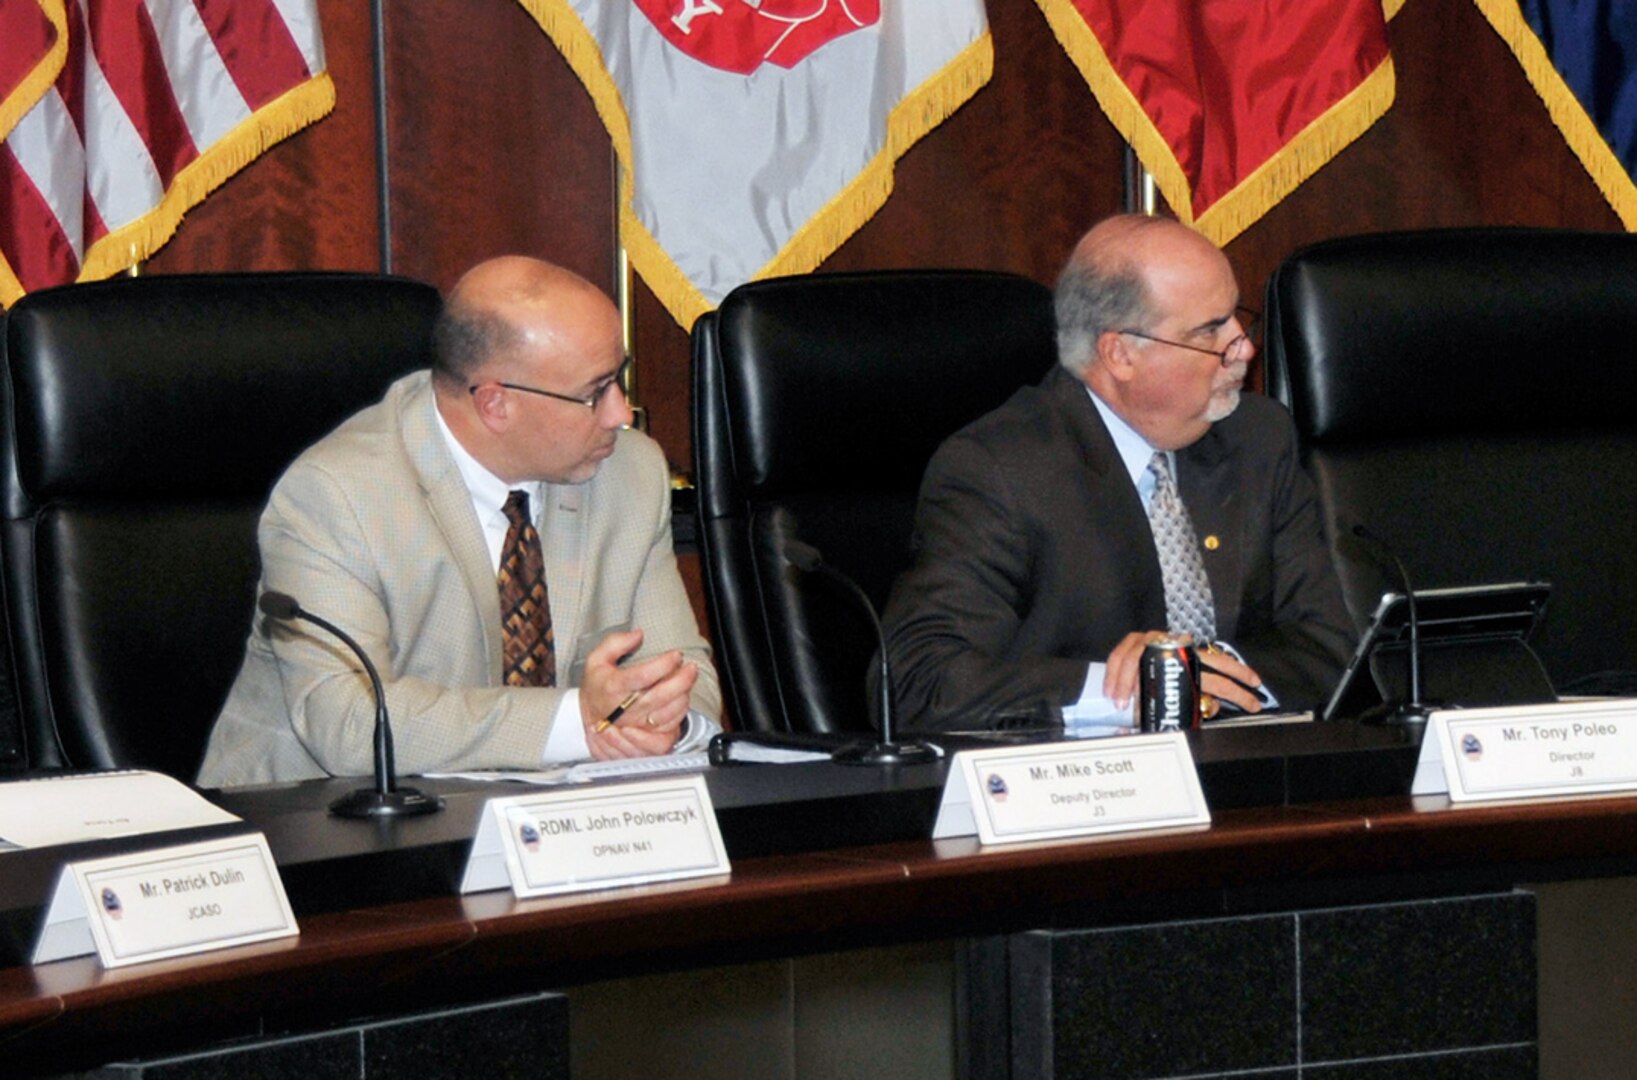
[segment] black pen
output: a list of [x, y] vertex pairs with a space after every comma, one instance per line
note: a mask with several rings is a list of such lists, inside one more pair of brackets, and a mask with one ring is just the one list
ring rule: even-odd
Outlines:
[[637, 700], [641, 694], [640, 690], [631, 693], [602, 720], [594, 727], [594, 733], [601, 733], [616, 722]]

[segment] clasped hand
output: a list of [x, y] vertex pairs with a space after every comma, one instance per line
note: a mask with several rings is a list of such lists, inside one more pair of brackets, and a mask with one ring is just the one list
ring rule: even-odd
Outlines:
[[[607, 635], [587, 656], [580, 693], [580, 707], [590, 754], [598, 760], [658, 755], [669, 752], [679, 737], [698, 672], [696, 664], [684, 661], [677, 649], [622, 667], [618, 661], [640, 649], [644, 632], [635, 629]], [[634, 696], [616, 722], [597, 731], [603, 720]]]

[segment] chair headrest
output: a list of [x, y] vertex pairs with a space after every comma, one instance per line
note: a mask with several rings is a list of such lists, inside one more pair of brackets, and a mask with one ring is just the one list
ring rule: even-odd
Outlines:
[[915, 491], [929, 456], [947, 435], [1002, 402], [1019, 385], [1037, 380], [1056, 359], [1051, 292], [1037, 282], [1012, 274], [962, 271], [899, 271], [809, 275], [756, 282], [736, 289], [723, 300], [715, 324], [731, 443], [740, 486], [748, 498], [772, 497], [784, 492], [830, 488]]
[[1298, 251], [1269, 280], [1267, 364], [1270, 391], [1290, 405], [1302, 436], [1312, 444], [1368, 434], [1373, 437], [1632, 425], [1630, 403], [1637, 395], [1637, 365], [1630, 359], [1637, 336], [1637, 237], [1625, 234], [1528, 229], [1462, 229], [1383, 234], [1334, 240]]
[[5, 322], [4, 357], [15, 444], [9, 448], [22, 488], [34, 502], [76, 496], [159, 496], [185, 491], [189, 498], [260, 498], [295, 455], [365, 403], [377, 399], [394, 377], [430, 363], [430, 335], [441, 301], [431, 285], [403, 278], [338, 272], [144, 276], [33, 292], [16, 303]]

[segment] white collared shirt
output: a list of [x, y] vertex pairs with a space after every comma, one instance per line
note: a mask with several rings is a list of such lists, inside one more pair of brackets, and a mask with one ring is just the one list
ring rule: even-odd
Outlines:
[[[1157, 483], [1149, 467], [1156, 448], [1151, 445], [1104, 401], [1087, 387], [1087, 393], [1100, 414], [1131, 480], [1136, 488], [1145, 511], [1149, 508]], [[1173, 477], [1175, 473], [1175, 453], [1166, 451]]]
[[[498, 578], [502, 549], [511, 525], [504, 512], [504, 506], [512, 490], [523, 490], [529, 495], [531, 511], [538, 531], [546, 484], [538, 481], [522, 483], [514, 488], [489, 471], [470, 454], [454, 435], [433, 400], [432, 408], [440, 431], [467, 489], [490, 556], [490, 566]], [[578, 688], [572, 688], [562, 695], [542, 756], [543, 763], [582, 761], [590, 757], [579, 701]]]

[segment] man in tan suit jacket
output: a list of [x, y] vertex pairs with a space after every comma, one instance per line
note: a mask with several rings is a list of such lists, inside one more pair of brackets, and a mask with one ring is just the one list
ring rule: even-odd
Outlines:
[[[352, 634], [381, 670], [393, 726], [398, 769], [405, 774], [452, 769], [537, 767], [550, 761], [647, 755], [700, 747], [715, 731], [721, 693], [679, 576], [671, 547], [668, 467], [656, 443], [626, 426], [632, 415], [617, 381], [624, 353], [617, 313], [603, 292], [562, 268], [512, 256], [474, 267], [451, 292], [438, 329], [435, 368], [396, 381], [381, 402], [357, 414], [297, 459], [275, 487], [259, 527], [263, 590], [282, 592]], [[256, 621], [249, 638], [245, 662], [214, 727], [198, 783], [225, 786], [372, 772], [374, 702], [369, 680], [343, 646], [306, 622]], [[502, 616], [496, 578], [506, 523], [499, 510], [509, 490], [527, 491], [543, 550], [559, 685], [518, 687], [502, 684]], [[636, 699], [617, 723], [597, 731], [599, 722], [634, 694]]]

